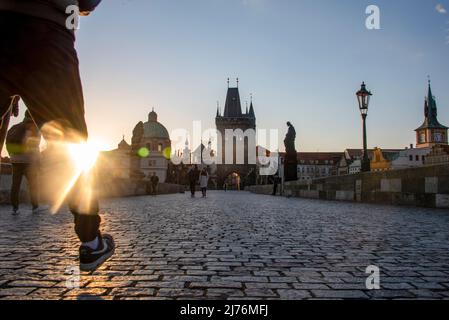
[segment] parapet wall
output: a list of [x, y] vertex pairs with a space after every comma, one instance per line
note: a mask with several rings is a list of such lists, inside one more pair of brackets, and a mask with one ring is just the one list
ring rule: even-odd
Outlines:
[[[362, 173], [353, 175], [339, 176], [329, 177], [315, 180], [310, 183], [301, 181], [289, 182], [285, 183], [283, 194], [287, 196], [328, 200], [353, 201], [384, 204], [417, 206], [439, 208], [449, 208], [449, 165], [440, 165], [381, 172]], [[250, 192], [265, 194], [271, 194], [274, 186], [253, 186], [248, 188]]]
[[[147, 183], [143, 181], [132, 180], [128, 179], [108, 179], [108, 181], [101, 183], [96, 186], [96, 191], [99, 198], [112, 198], [148, 195]], [[0, 204], [10, 204], [10, 191], [12, 179], [12, 175], [0, 175]], [[184, 193], [185, 187], [181, 185], [174, 184], [160, 183], [158, 186], [158, 194], [167, 194]], [[20, 194], [20, 201], [23, 203], [29, 203], [29, 198], [26, 179], [23, 179]], [[46, 203], [51, 202], [50, 200], [54, 196], [41, 189], [40, 192], [41, 202]]]

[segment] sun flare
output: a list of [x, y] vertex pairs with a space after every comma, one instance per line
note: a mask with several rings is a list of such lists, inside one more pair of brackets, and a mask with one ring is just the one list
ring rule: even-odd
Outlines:
[[91, 170], [95, 165], [99, 156], [101, 149], [101, 144], [92, 142], [86, 142], [88, 143], [69, 144], [68, 149], [70, 156], [79, 172], [83, 172]]

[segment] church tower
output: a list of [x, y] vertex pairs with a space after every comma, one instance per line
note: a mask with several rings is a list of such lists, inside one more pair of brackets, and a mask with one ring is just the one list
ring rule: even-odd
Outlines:
[[256, 120], [252, 97], [251, 100], [250, 109], [243, 113], [242, 110], [239, 90], [238, 85], [238, 78], [236, 87], [230, 87], [228, 78], [228, 87], [225, 105], [223, 112], [217, 107], [216, 126], [217, 130], [221, 133], [221, 147], [219, 142], [217, 156], [220, 157], [221, 163], [217, 167], [217, 181], [220, 188], [231, 175], [238, 176], [241, 183], [247, 185], [253, 183], [252, 179], [255, 175], [256, 165], [249, 163], [248, 154], [249, 148], [256, 148], [256, 137], [243, 136], [244, 142], [244, 159], [243, 163], [238, 163], [238, 158], [236, 146], [237, 140], [237, 136], [233, 138], [233, 163], [226, 163], [226, 143], [232, 143], [232, 141], [226, 141], [226, 130], [240, 130], [244, 133], [249, 129], [256, 130]]
[[428, 92], [427, 96], [425, 100], [424, 111], [425, 119], [423, 124], [419, 128], [415, 130], [417, 137], [417, 147], [420, 148], [431, 147], [435, 145], [441, 144], [448, 145], [448, 127], [440, 124], [437, 118], [437, 106], [435, 98], [432, 94], [431, 86], [429, 80]]

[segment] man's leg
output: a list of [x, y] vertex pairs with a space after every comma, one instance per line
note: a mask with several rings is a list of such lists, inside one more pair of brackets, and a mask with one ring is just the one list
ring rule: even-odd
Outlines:
[[39, 208], [39, 174], [37, 166], [34, 164], [26, 164], [24, 172], [28, 182], [28, 186], [30, 197], [31, 202], [33, 210]]
[[20, 189], [23, 173], [24, 175], [24, 164], [14, 163], [12, 165], [12, 176], [11, 197], [11, 203], [13, 207], [13, 210], [16, 211], [19, 209], [19, 203]]
[[195, 183], [191, 182], [190, 181], [190, 185], [191, 195], [194, 196], [195, 194], [195, 190], [196, 186]]
[[[87, 129], [84, 117], [84, 106], [83, 95], [78, 66], [78, 60], [74, 45], [74, 35], [64, 28], [45, 20], [31, 17], [0, 12], [0, 82], [0, 87], [4, 84], [12, 84], [13, 93], [20, 95], [27, 106], [35, 122], [42, 130], [45, 139], [52, 145], [57, 146], [55, 139], [62, 145], [69, 143], [78, 143], [87, 140]], [[105, 235], [102, 242], [99, 231], [100, 219], [98, 212], [98, 202], [95, 197], [90, 198], [88, 207], [82, 203], [79, 196], [83, 190], [83, 184], [79, 182], [74, 185], [69, 202], [69, 206], [75, 217], [75, 230], [81, 242], [90, 244], [99, 242], [99, 248], [103, 248], [105, 244], [111, 249], [115, 246], [111, 237]], [[102, 251], [100, 257], [91, 263], [82, 263], [80, 267], [87, 266], [85, 270], [92, 270], [112, 254], [114, 250], [107, 250], [108, 256]], [[61, 191], [68, 188], [69, 184], [62, 183], [56, 172], [50, 172], [49, 176], [54, 178], [54, 189]], [[59, 167], [73, 168], [67, 156], [60, 159]], [[96, 251], [82, 250], [83, 245], [80, 249], [80, 259], [85, 256], [92, 257]], [[61, 199], [66, 195], [62, 194]]]

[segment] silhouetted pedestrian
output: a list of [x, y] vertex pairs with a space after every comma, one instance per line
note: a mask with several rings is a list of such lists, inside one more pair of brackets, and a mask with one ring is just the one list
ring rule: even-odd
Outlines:
[[157, 173], [153, 173], [153, 174], [150, 179], [151, 187], [151, 194], [153, 195], [157, 195], [158, 190], [159, 178], [156, 174]]
[[205, 198], [207, 195], [207, 189], [208, 185], [209, 175], [206, 169], [203, 169], [201, 172], [199, 179], [200, 186], [202, 193], [203, 198]]
[[196, 187], [199, 177], [199, 172], [198, 167], [196, 164], [189, 172], [188, 174], [190, 187], [191, 195], [192, 198], [195, 197]]
[[38, 178], [39, 174], [40, 146], [41, 136], [28, 111], [26, 111], [24, 120], [20, 123], [12, 127], [8, 132], [6, 139], [6, 147], [11, 159], [12, 171], [11, 201], [13, 208], [13, 215], [19, 214], [19, 203], [20, 189], [23, 176], [25, 176], [28, 182], [29, 195], [30, 195], [33, 213], [38, 213], [42, 211], [39, 207], [39, 185]]
[[278, 176], [276, 174], [273, 179], [273, 191], [272, 195], [275, 196], [277, 195], [277, 191], [279, 183], [279, 179], [280, 180]]

